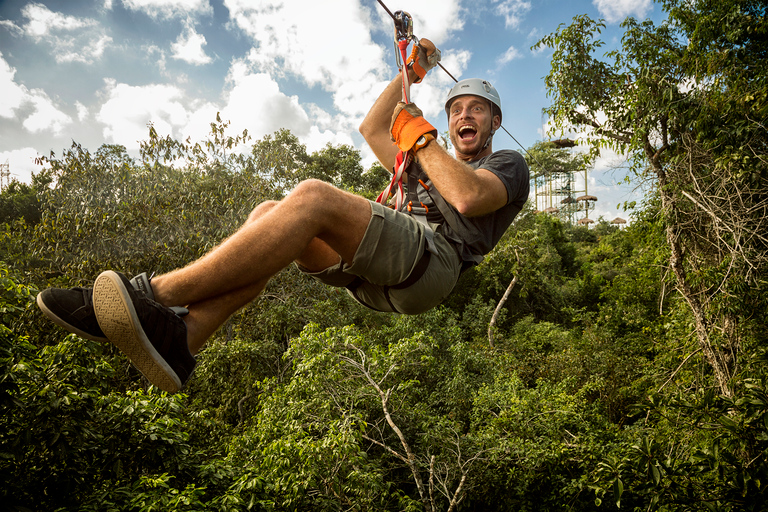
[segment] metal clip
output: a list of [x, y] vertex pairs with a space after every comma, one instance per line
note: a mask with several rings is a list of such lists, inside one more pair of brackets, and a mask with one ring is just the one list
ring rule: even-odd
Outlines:
[[411, 40], [413, 36], [413, 20], [410, 14], [404, 11], [400, 10], [395, 12], [394, 16], [395, 36], [395, 41]]
[[402, 68], [404, 64], [401, 55], [402, 51], [399, 43], [406, 43], [417, 40], [413, 34], [413, 20], [410, 14], [404, 11], [400, 10], [395, 12], [393, 16], [394, 22], [394, 41], [396, 60], [398, 68]]

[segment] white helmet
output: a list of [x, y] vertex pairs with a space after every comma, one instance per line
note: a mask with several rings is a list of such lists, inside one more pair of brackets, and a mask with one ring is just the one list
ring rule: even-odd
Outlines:
[[445, 105], [446, 114], [450, 116], [449, 106], [456, 97], [467, 95], [472, 95], [484, 98], [489, 101], [498, 108], [498, 114], [501, 118], [501, 100], [498, 92], [492, 84], [488, 81], [476, 78], [472, 78], [462, 80], [456, 83], [449, 93]]

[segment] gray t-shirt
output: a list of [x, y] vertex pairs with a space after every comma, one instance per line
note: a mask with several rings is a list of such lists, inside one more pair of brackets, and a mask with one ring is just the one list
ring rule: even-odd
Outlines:
[[[522, 155], [512, 150], [500, 150], [478, 160], [467, 163], [475, 169], [483, 168], [495, 174], [503, 183], [507, 191], [507, 201], [505, 206], [489, 214], [475, 217], [464, 217], [449, 202], [444, 204], [453, 211], [453, 223], [458, 222], [461, 226], [455, 230], [438, 209], [424, 187], [418, 187], [419, 200], [430, 208], [427, 217], [429, 222], [443, 225], [442, 234], [455, 244], [464, 261], [477, 263], [482, 260], [482, 256], [490, 252], [521, 210], [528, 198], [529, 192], [529, 169]], [[419, 179], [431, 188], [435, 188], [425, 172], [419, 167]]]

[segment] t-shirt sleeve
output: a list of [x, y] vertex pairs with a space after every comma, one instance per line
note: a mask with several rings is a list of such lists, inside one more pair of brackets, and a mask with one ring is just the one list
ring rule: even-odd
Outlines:
[[515, 204], [522, 208], [528, 198], [529, 192], [529, 170], [527, 164], [521, 154], [516, 151], [510, 150], [501, 150], [493, 153], [478, 163], [478, 168], [486, 169], [498, 177], [504, 185], [507, 191], [507, 204]]

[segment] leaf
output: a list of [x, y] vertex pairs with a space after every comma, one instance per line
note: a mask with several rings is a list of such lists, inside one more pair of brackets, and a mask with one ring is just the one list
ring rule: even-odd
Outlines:
[[613, 489], [614, 495], [616, 502], [618, 508], [620, 508], [621, 501], [621, 497], [624, 491], [623, 484], [620, 478], [615, 478], [613, 485]]

